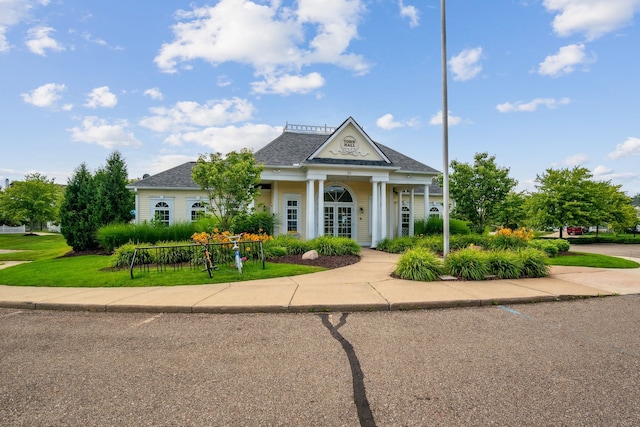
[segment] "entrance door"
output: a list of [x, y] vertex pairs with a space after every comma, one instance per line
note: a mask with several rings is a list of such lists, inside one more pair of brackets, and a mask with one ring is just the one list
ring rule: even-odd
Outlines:
[[349, 191], [342, 186], [334, 185], [325, 189], [324, 198], [324, 235], [353, 238], [353, 212], [354, 206], [353, 199]]
[[345, 237], [352, 238], [352, 212], [353, 210], [351, 206], [343, 206], [337, 204], [329, 206], [324, 206], [324, 235], [340, 237]]

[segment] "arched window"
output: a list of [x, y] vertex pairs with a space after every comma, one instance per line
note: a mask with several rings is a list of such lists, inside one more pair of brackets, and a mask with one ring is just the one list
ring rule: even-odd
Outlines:
[[429, 217], [440, 217], [440, 212], [439, 208], [435, 207], [431, 207], [429, 213]]
[[192, 222], [197, 220], [205, 214], [206, 208], [205, 204], [202, 202], [194, 202], [196, 203], [192, 203], [190, 210], [190, 217]]
[[170, 208], [169, 204], [163, 201], [159, 201], [161, 202], [156, 203], [154, 209], [154, 220], [161, 223], [168, 225], [170, 224]]
[[351, 193], [342, 186], [330, 186], [325, 189], [324, 196], [324, 201], [329, 203], [333, 202], [348, 203], [352, 203], [353, 199]]

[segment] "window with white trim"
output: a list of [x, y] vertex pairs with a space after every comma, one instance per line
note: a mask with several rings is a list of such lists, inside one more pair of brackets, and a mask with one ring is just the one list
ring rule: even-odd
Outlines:
[[440, 210], [436, 207], [431, 207], [429, 213], [429, 217], [434, 217], [439, 218], [440, 216]]
[[206, 211], [206, 205], [204, 202], [200, 201], [195, 201], [197, 202], [189, 202], [189, 217], [192, 222], [196, 221], [203, 216]]
[[163, 224], [170, 225], [173, 223], [173, 198], [164, 198], [153, 198], [150, 200], [151, 210], [151, 219], [158, 222]]
[[294, 234], [300, 232], [301, 202], [301, 195], [285, 195], [284, 200], [284, 205], [285, 229], [287, 233]]

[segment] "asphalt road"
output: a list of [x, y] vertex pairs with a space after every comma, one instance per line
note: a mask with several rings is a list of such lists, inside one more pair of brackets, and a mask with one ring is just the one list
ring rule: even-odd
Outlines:
[[269, 315], [143, 314], [66, 312], [0, 309], [0, 426], [454, 426], [458, 425], [547, 426], [640, 426], [640, 296], [620, 296], [576, 301], [477, 308], [397, 312]]

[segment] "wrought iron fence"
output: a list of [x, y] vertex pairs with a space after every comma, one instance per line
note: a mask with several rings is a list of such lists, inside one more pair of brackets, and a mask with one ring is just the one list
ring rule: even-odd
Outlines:
[[[234, 264], [235, 254], [232, 243], [209, 243], [205, 245], [194, 244], [167, 246], [143, 246], [135, 248], [130, 265], [130, 277], [134, 279], [134, 270], [149, 272], [154, 269], [159, 273], [165, 272], [169, 269], [180, 270], [185, 268], [194, 269], [205, 267], [205, 248], [209, 254], [209, 258], [214, 266], [230, 266]], [[238, 243], [243, 262], [259, 262], [265, 269], [265, 260], [262, 241], [240, 241]]]

